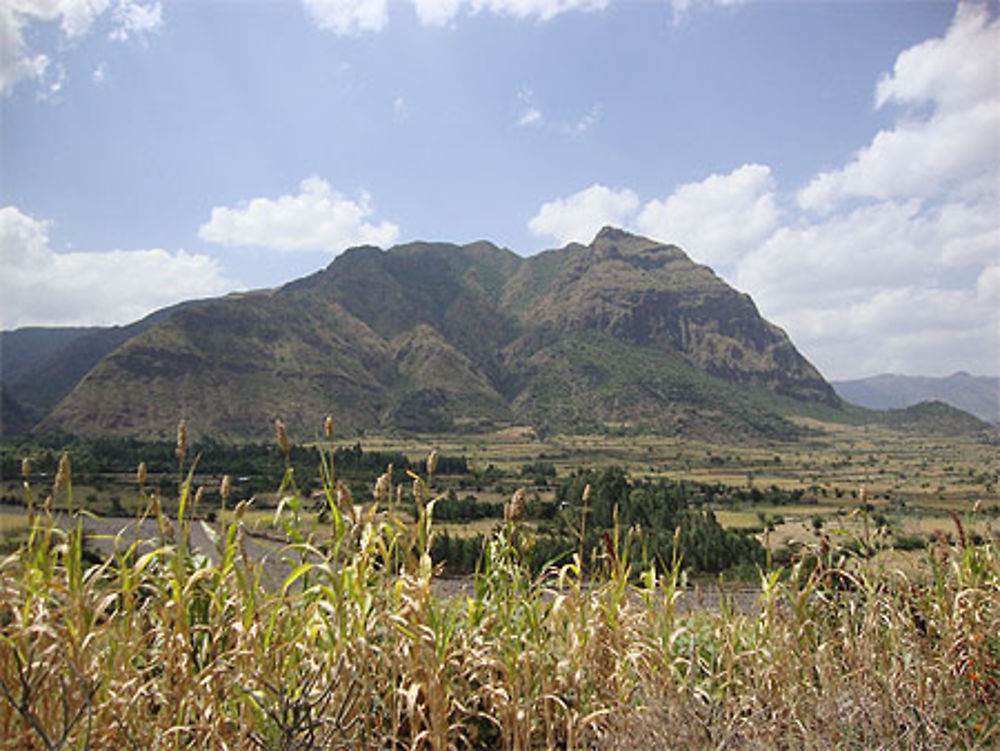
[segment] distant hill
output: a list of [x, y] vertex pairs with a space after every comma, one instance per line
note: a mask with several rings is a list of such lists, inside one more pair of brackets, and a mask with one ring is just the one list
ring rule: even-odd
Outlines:
[[937, 400], [956, 407], [987, 421], [1000, 425], [1000, 377], [973, 376], [964, 372], [957, 372], [949, 376], [937, 378], [884, 374], [862, 379], [831, 382], [832, 386], [845, 401], [872, 409], [897, 409], [927, 401]]
[[909, 430], [926, 433], [935, 433], [945, 435], [965, 435], [979, 433], [986, 435], [995, 435], [997, 431], [994, 425], [980, 419], [967, 412], [940, 401], [926, 401], [903, 408], [886, 410], [880, 420], [889, 427], [899, 430]]
[[[42, 421], [38, 429], [92, 435], [149, 437], [170, 435], [179, 416], [186, 416], [193, 431], [225, 437], [259, 439], [279, 415], [305, 439], [314, 435], [326, 413], [334, 413], [342, 435], [361, 430], [478, 430], [518, 423], [544, 430], [645, 430], [712, 439], [788, 438], [800, 432], [786, 417], [840, 409], [837, 394], [780, 329], [762, 318], [750, 297], [732, 289], [708, 268], [694, 263], [681, 249], [607, 227], [588, 245], [573, 244], [526, 258], [490, 244], [411, 243], [384, 250], [367, 246], [346, 250], [325, 269], [276, 290], [206, 301], [161, 313], [102, 354], [73, 384]], [[45, 386], [21, 378], [13, 395], [26, 406], [46, 404]]]
[[26, 327], [11, 331], [0, 332], [0, 383], [9, 384], [20, 379], [51, 356], [75, 341], [102, 330], [100, 327]]

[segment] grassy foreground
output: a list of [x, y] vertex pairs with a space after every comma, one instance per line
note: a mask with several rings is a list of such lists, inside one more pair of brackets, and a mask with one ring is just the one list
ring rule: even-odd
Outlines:
[[[532, 575], [522, 559], [530, 537], [520, 524], [524, 495], [514, 494], [503, 527], [487, 542], [472, 593], [448, 597], [436, 594], [430, 551], [435, 501], [427, 490], [436, 460], [429, 458], [427, 475], [409, 477], [422, 509], [417, 524], [404, 524], [383, 512], [392, 477], [379, 478], [371, 503], [357, 504], [336, 480], [328, 452], [322, 451], [325, 515], [304, 515], [292, 472], [286, 473], [276, 517], [285, 541], [268, 559], [248, 554], [245, 501], [215, 529], [216, 556], [191, 552], [186, 541], [202, 510], [181, 435], [177, 518], [164, 516], [161, 499], [139, 486], [146, 513], [159, 524], [158, 540], [125, 545], [104, 561], [88, 557], [74, 504], [68, 459], [60, 468], [51, 497], [38, 504], [26, 483], [31, 529], [28, 542], [0, 563], [0, 743], [4, 749], [427, 749], [990, 748], [1000, 745], [1000, 552], [992, 534], [981, 545], [966, 544], [957, 515], [958, 542], [932, 546], [920, 574], [888, 571], [873, 559], [845, 555], [823, 543], [789, 569], [762, 572], [759, 609], [748, 615], [729, 607], [682, 616], [674, 607], [685, 585], [681, 558], [668, 571], [628, 569], [621, 554], [633, 529], [607, 536], [602, 551], [580, 551], [570, 563]], [[584, 578], [583, 557], [592, 555], [598, 574]], [[76, 520], [64, 532], [54, 508]]]

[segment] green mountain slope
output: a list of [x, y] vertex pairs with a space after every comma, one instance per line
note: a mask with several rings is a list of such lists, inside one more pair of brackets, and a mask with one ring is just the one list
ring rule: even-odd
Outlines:
[[526, 259], [485, 242], [461, 246], [442, 243], [414, 243], [383, 250], [365, 246], [345, 251], [328, 268], [273, 291], [220, 299], [177, 311], [128, 339], [89, 370], [43, 421], [41, 429], [93, 435], [168, 436], [182, 414], [196, 432], [236, 438], [258, 438], [276, 416], [309, 438], [327, 413], [335, 414], [342, 434], [367, 429], [438, 430], [473, 429], [516, 423], [552, 430], [636, 429], [718, 438], [791, 437], [797, 432], [784, 416], [817, 408], [839, 410], [839, 398], [781, 330], [764, 320], [749, 297], [730, 288], [709, 269], [694, 263], [680, 249], [606, 227], [589, 246], [575, 244]]
[[922, 402], [903, 408], [887, 410], [879, 415], [878, 419], [890, 427], [901, 430], [949, 435], [964, 435], [973, 434], [996, 435], [996, 427], [967, 412], [940, 401], [932, 400]]

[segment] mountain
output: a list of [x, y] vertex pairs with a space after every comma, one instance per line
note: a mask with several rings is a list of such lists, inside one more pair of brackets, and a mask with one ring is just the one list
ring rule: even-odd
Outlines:
[[28, 327], [0, 333], [0, 382], [4, 387], [3, 422], [5, 433], [22, 432], [38, 420], [37, 415], [45, 415], [104, 357], [133, 337], [180, 310], [199, 305], [205, 301], [191, 301], [161, 309], [127, 326], [65, 328]]
[[841, 408], [836, 393], [779, 328], [761, 318], [751, 298], [730, 288], [708, 268], [694, 263], [681, 249], [607, 227], [588, 245], [573, 244], [526, 258], [490, 244], [411, 243], [384, 250], [365, 245], [345, 251], [325, 269], [274, 290], [208, 301], [170, 311], [105, 354], [45, 417], [38, 429], [92, 435], [169, 437], [179, 416], [186, 416], [193, 431], [234, 438], [260, 438], [277, 416], [306, 439], [315, 434], [325, 414], [334, 413], [341, 435], [363, 430], [474, 430], [509, 424], [528, 424], [544, 430], [648, 430], [708, 438], [790, 437], [798, 433], [786, 416]]
[[884, 374], [856, 380], [835, 381], [831, 384], [843, 400], [872, 409], [897, 409], [917, 404], [924, 401], [940, 401], [963, 410], [983, 420], [1000, 424], [1000, 377], [973, 376], [964, 372], [957, 372], [949, 376], [938, 378]]

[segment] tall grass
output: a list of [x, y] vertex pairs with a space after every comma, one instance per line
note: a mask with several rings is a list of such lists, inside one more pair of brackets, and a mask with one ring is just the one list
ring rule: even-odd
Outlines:
[[[532, 575], [525, 561], [532, 541], [518, 520], [525, 498], [512, 498], [504, 526], [486, 542], [471, 592], [443, 597], [435, 589], [433, 499], [429, 486], [437, 454], [429, 456], [428, 473], [405, 477], [420, 508], [418, 523], [403, 523], [385, 511], [393, 469], [377, 480], [371, 501], [357, 504], [336, 476], [330, 447], [320, 449], [325, 514], [305, 516], [292, 471], [285, 472], [274, 522], [284, 542], [264, 557], [249, 549], [245, 500], [208, 531], [216, 543], [215, 556], [201, 555], [187, 541], [202, 512], [184, 435], [179, 434], [178, 515], [167, 519], [161, 499], [138, 483], [144, 514], [158, 523], [157, 540], [118, 544], [113, 554], [97, 561], [87, 554], [80, 511], [73, 506], [69, 459], [46, 502], [37, 505], [26, 478], [25, 490], [33, 518], [29, 540], [0, 563], [0, 740], [4, 749], [388, 749], [990, 748], [1000, 745], [1000, 557], [995, 538], [979, 545], [940, 543], [929, 551], [925, 573], [911, 578], [825, 547], [786, 571], [762, 571], [758, 608], [743, 613], [724, 600], [720, 608], [682, 616], [675, 607], [686, 585], [679, 554], [669, 570], [630, 570], [623, 555], [637, 529], [609, 535], [585, 579], [582, 548], [569, 563]], [[277, 441], [288, 455], [288, 436], [279, 424]]]

